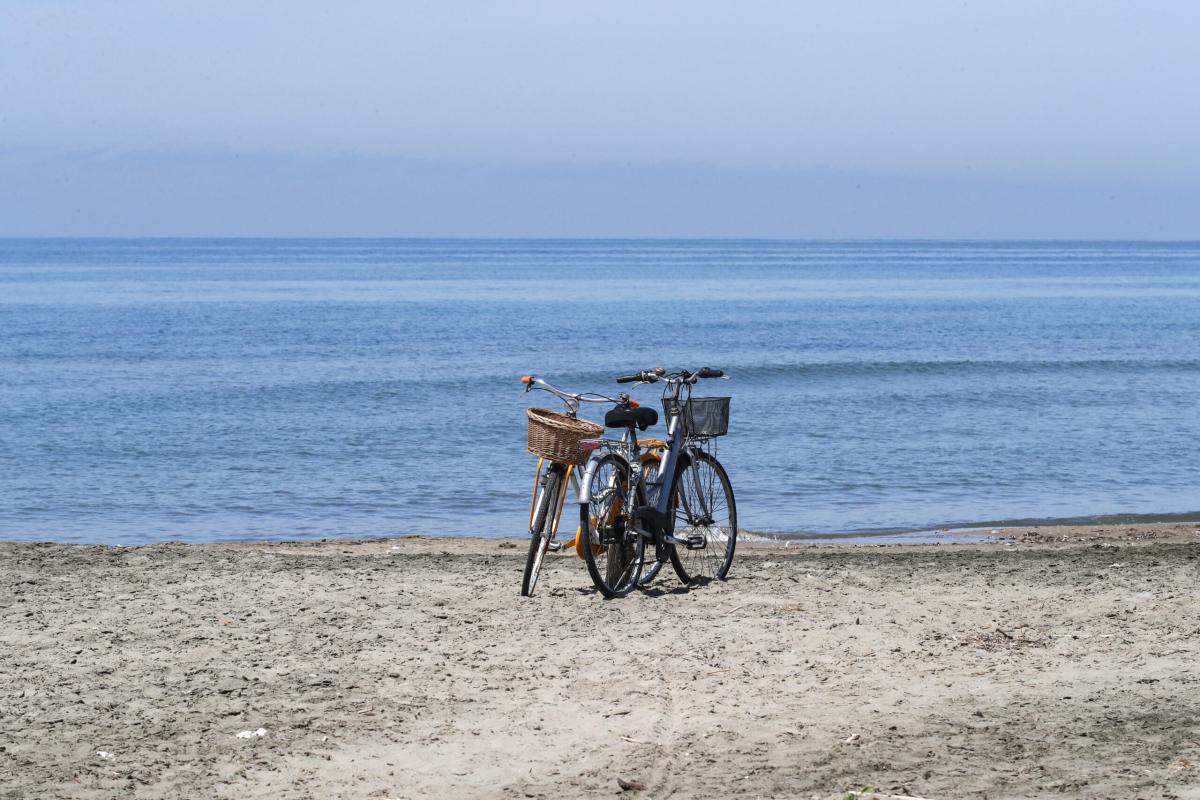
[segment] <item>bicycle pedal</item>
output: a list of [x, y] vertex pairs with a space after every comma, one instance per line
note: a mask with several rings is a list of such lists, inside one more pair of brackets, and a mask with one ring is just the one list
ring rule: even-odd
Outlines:
[[562, 542], [556, 541], [552, 541], [548, 543], [548, 550], [552, 552], [558, 552], [562, 550], [564, 546]]
[[686, 537], [686, 550], [701, 550], [706, 548], [707, 544], [707, 540], [705, 536], [697, 534]]

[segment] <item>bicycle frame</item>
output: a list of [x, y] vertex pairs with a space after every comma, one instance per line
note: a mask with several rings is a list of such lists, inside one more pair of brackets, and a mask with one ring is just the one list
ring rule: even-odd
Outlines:
[[[684, 431], [683, 417], [680, 413], [668, 421], [667, 446], [661, 460], [657, 479], [651, 483], [659, 484], [659, 491], [653, 508], [659, 519], [666, 519], [669, 510], [680, 459], [684, 457], [690, 458], [696, 447], [688, 441]], [[642, 475], [637, 437], [627, 428], [619, 441], [619, 449], [628, 450], [632, 457], [627, 459], [637, 478], [636, 496], [640, 506], [646, 505], [648, 486]], [[586, 505], [591, 502], [592, 479], [603, 455], [603, 450], [597, 450], [590, 458], [586, 466], [584, 477], [578, 490], [579, 502]], [[635, 529], [655, 543], [665, 542], [686, 545], [687, 541], [668, 534], [662, 525], [656, 525], [654, 531], [647, 531], [635, 522]], [[671, 397], [678, 402], [684, 385], [676, 382]], [[688, 504], [686, 492], [682, 498], [685, 505], [685, 511], [690, 519], [696, 516]], [[710, 517], [708, 509], [700, 509], [700, 518]], [[697, 483], [697, 495], [703, 503], [703, 493]]]

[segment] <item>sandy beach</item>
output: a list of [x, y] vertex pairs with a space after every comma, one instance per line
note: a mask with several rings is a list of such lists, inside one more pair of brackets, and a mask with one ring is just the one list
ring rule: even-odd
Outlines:
[[554, 557], [536, 598], [517, 597], [525, 544], [518, 540], [414, 538], [352, 542], [114, 547], [0, 543], [0, 798], [87, 798], [714, 797], [843, 798], [850, 789], [927, 798], [1108, 797], [1200, 797], [1200, 611], [1196, 603], [1200, 525], [1165, 525], [1016, 529], [1001, 543], [946, 545], [740, 547], [729, 582], [686, 590], [669, 574], [646, 592], [606, 603], [594, 593], [574, 555]]

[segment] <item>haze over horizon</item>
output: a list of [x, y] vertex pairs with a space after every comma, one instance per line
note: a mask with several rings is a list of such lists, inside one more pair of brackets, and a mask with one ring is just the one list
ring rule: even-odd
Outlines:
[[371, 0], [332, 5], [312, 2], [174, 4], [11, 0], [0, 11], [0, 216], [2, 236], [374, 236], [1200, 239], [1200, 52], [1193, 44], [1200, 7], [1186, 3], [906, 3], [747, 3], [734, 14], [717, 4], [389, 3]]

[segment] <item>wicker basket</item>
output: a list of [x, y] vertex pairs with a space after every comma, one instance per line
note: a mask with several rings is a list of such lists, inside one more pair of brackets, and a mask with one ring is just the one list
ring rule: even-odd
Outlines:
[[531, 408], [527, 410], [528, 420], [528, 451], [536, 455], [559, 463], [570, 464], [582, 464], [587, 461], [589, 453], [580, 449], [579, 443], [582, 439], [597, 438], [603, 433], [603, 428], [599, 425], [545, 409]]

